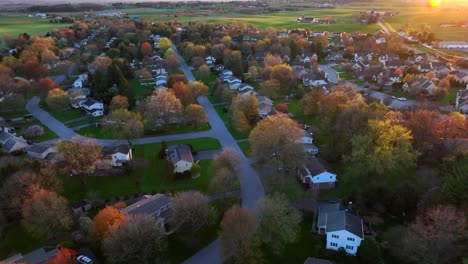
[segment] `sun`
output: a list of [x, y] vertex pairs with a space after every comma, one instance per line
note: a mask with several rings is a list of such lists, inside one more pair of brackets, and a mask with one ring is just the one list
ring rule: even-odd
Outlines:
[[430, 6], [432, 7], [436, 7], [440, 5], [441, 1], [442, 0], [430, 0], [429, 3]]

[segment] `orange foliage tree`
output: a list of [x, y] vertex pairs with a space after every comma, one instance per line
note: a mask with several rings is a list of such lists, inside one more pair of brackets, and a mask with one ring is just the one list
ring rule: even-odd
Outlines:
[[98, 212], [98, 213], [91, 224], [89, 228], [89, 232], [90, 236], [92, 242], [98, 245], [102, 239], [116, 228], [126, 221], [126, 216], [119, 211], [115, 208], [110, 206], [106, 206], [105, 208]]

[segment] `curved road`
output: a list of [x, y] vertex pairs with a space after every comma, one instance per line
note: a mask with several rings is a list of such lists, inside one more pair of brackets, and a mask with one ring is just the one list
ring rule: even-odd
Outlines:
[[[225, 126], [224, 123], [215, 110], [213, 106], [206, 97], [199, 97], [198, 101], [206, 113], [208, 121], [212, 129], [208, 131], [171, 135], [142, 138], [135, 140], [135, 144], [144, 144], [160, 142], [164, 140], [168, 141], [204, 137], [212, 137], [218, 139], [223, 148], [232, 148], [242, 156], [242, 161], [239, 173], [242, 195], [242, 206], [253, 210], [256, 201], [265, 195], [263, 186], [260, 180], [259, 175], [252, 167], [251, 162], [242, 152], [237, 143]], [[26, 108], [29, 112], [55, 133], [62, 139], [70, 139], [75, 136], [79, 136], [76, 132], [69, 128], [39, 107], [39, 98], [35, 97], [27, 103]], [[215, 240], [183, 263], [189, 264], [204, 264], [208, 263], [213, 264], [222, 263], [219, 248], [219, 241]], [[175, 45], [173, 48], [179, 58], [181, 66], [180, 68], [185, 74], [187, 80], [192, 81], [196, 80], [191, 72], [191, 68], [187, 66], [184, 59], [179, 55]], [[96, 139], [98, 144], [107, 146], [117, 144], [124, 141], [120, 140], [102, 139]]]

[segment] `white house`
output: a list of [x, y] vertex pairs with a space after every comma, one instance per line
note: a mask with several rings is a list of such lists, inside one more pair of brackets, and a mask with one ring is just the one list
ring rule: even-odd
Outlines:
[[126, 163], [132, 160], [133, 156], [132, 155], [132, 150], [130, 146], [126, 144], [116, 146], [106, 147], [103, 150], [104, 157], [108, 160], [111, 166], [116, 167], [120, 167], [124, 165]]
[[103, 103], [92, 98], [88, 98], [85, 102], [82, 103], [82, 107], [87, 111], [87, 113], [95, 117], [101, 116], [104, 115], [104, 107]]
[[5, 151], [9, 153], [16, 153], [24, 151], [29, 146], [26, 140], [20, 137], [18, 137], [12, 136], [14, 137], [10, 137], [2, 146]]
[[74, 88], [70, 88], [67, 92], [70, 100], [70, 102], [73, 108], [78, 108], [82, 107], [82, 104], [87, 101], [87, 97], [90, 93], [90, 90], [87, 88], [72, 87]]
[[251, 86], [247, 84], [243, 83], [240, 86], [239, 84], [238, 91], [238, 92], [243, 93], [249, 92], [253, 92], [254, 88]]
[[27, 154], [32, 158], [44, 160], [47, 159], [47, 158], [50, 154], [57, 153], [57, 149], [51, 146], [47, 146], [38, 144], [32, 144], [27, 150]]
[[205, 63], [209, 66], [211, 66], [215, 65], [216, 59], [212, 56], [207, 56], [205, 59]]
[[233, 76], [233, 72], [230, 70], [225, 70], [227, 69], [223, 70], [222, 71], [220, 75], [220, 79], [224, 81], [225, 80], [228, 78]]
[[0, 132], [5, 132], [9, 133], [13, 135], [15, 134], [15, 129], [9, 124], [1, 117], [0, 118]]
[[300, 140], [296, 141], [296, 143], [299, 143], [304, 145], [304, 148], [307, 153], [314, 155], [318, 154], [319, 150], [318, 147], [313, 144], [313, 138], [311, 133], [309, 133], [304, 130]]
[[319, 234], [326, 234], [326, 248], [332, 250], [344, 249], [346, 253], [353, 255], [356, 254], [361, 243], [364, 239], [363, 222], [361, 218], [345, 208], [338, 202], [327, 202], [323, 203], [320, 203], [318, 209], [318, 217], [317, 226]]
[[230, 89], [238, 89], [242, 82], [239, 78], [231, 76], [227, 78], [226, 77], [225, 82], [229, 85]]
[[423, 94], [430, 95], [434, 94], [435, 88], [436, 90], [436, 86], [432, 81], [432, 80], [425, 78], [414, 78], [411, 80], [403, 84], [402, 89], [403, 91], [408, 92], [415, 94]]
[[142, 215], [154, 217], [157, 221], [157, 225], [161, 228], [164, 228], [164, 225], [170, 217], [172, 213], [172, 202], [171, 198], [166, 195], [162, 194], [156, 194], [154, 195], [144, 195], [141, 200], [121, 210], [122, 213], [128, 216]]
[[168, 160], [169, 160], [173, 163], [174, 167], [174, 173], [182, 173], [191, 169], [194, 162], [194, 161], [191, 150], [189, 146], [184, 144], [179, 144], [171, 146], [170, 146], [166, 149], [166, 153]]
[[309, 157], [303, 167], [298, 170], [298, 174], [303, 184], [315, 190], [326, 189], [331, 189], [335, 187], [336, 181], [336, 174], [327, 171], [323, 164], [315, 157]]

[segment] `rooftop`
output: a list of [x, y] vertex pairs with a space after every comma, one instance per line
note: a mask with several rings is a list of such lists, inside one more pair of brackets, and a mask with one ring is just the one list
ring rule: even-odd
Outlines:
[[136, 215], [140, 214], [147, 215], [151, 215], [155, 213], [156, 211], [160, 210], [161, 207], [171, 203], [171, 199], [166, 195], [162, 194], [156, 194], [152, 196], [144, 196], [142, 199], [135, 203], [121, 210], [121, 212], [126, 214], [129, 215]]

